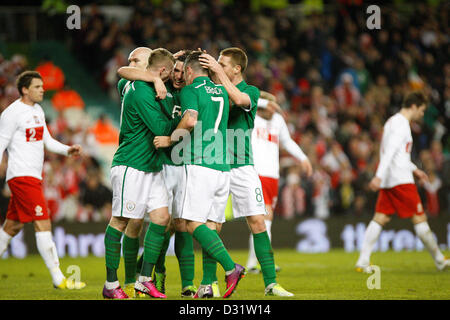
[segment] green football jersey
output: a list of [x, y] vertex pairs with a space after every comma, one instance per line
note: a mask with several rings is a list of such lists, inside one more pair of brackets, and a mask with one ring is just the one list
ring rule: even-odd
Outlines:
[[254, 127], [254, 122], [257, 109], [257, 104], [260, 94], [259, 89], [254, 86], [248, 85], [244, 80], [236, 86], [240, 91], [245, 93], [249, 96], [251, 103], [249, 111], [233, 104], [230, 110], [228, 124], [228, 128], [230, 129], [228, 139], [228, 150], [231, 169], [246, 165], [253, 165], [253, 158], [251, 140], [251, 133]]
[[186, 164], [193, 164], [202, 166], [221, 171], [229, 171], [230, 169], [227, 159], [226, 144], [227, 126], [229, 111], [229, 101], [228, 94], [222, 85], [218, 85], [212, 82], [208, 76], [202, 76], [194, 79], [192, 84], [183, 88], [180, 95], [182, 114], [188, 110], [194, 110], [198, 112], [198, 121], [191, 133], [188, 139], [188, 144], [184, 143], [183, 156]]
[[170, 135], [175, 128], [177, 124], [174, 120], [168, 120], [162, 111], [163, 108], [172, 109], [173, 99], [156, 100], [156, 93], [152, 84], [141, 81], [129, 82], [128, 87], [125, 91], [123, 96], [120, 125], [119, 146], [114, 156], [112, 163], [112, 167], [120, 165], [128, 166], [144, 172], [159, 172], [162, 168], [162, 162], [161, 151], [156, 149], [153, 144], [153, 140], [155, 136], [165, 136]]
[[[167, 104], [163, 110], [164, 114], [169, 121], [174, 121], [177, 125], [181, 119], [180, 92], [180, 90], [176, 89], [172, 86], [171, 81], [167, 81], [166, 87], [167, 91], [166, 99], [170, 99], [173, 101], [172, 104]], [[163, 164], [174, 165], [183, 165], [183, 163], [176, 163], [172, 160], [171, 153], [174, 146], [166, 148], [161, 148], [162, 162]], [[169, 107], [174, 106], [171, 108]]]

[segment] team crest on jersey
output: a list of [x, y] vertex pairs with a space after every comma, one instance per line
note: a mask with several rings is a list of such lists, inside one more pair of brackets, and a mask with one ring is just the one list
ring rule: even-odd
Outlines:
[[39, 117], [38, 117], [35, 115], [33, 115], [33, 118], [36, 124], [39, 124], [40, 122]]
[[37, 205], [34, 210], [35, 210], [35, 215], [38, 216], [42, 216], [43, 214], [43, 210], [41, 206], [39, 205]]
[[127, 201], [126, 206], [127, 211], [131, 212], [132, 210], [133, 212], [136, 206], [136, 204], [132, 201]]

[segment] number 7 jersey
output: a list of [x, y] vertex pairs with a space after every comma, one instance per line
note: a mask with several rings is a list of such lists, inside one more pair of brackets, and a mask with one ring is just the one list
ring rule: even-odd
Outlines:
[[224, 171], [229, 171], [230, 167], [227, 161], [227, 127], [229, 111], [229, 101], [228, 94], [222, 85], [218, 85], [212, 82], [208, 76], [201, 76], [194, 79], [192, 84], [184, 87], [181, 91], [180, 96], [182, 115], [188, 110], [193, 110], [198, 112], [198, 116], [197, 123], [191, 133], [191, 139], [190, 144], [183, 156], [186, 164], [193, 164], [207, 167], [215, 170]]
[[8, 152], [8, 165], [6, 177], [7, 181], [15, 177], [24, 176], [30, 176], [42, 180], [42, 173], [44, 158], [44, 144], [49, 151], [55, 152], [63, 155], [67, 155], [69, 147], [53, 139], [47, 129], [44, 112], [39, 104], [35, 104], [32, 106], [25, 104], [18, 99], [5, 109], [0, 116], [0, 162], [5, 148]]

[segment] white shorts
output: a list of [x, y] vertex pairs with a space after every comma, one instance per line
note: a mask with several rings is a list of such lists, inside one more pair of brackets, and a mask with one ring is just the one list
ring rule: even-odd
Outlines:
[[237, 218], [258, 215], [264, 215], [268, 214], [266, 210], [262, 188], [260, 179], [253, 165], [247, 165], [231, 169], [230, 174], [230, 190], [232, 202], [233, 215], [235, 219]]
[[229, 191], [229, 187], [230, 179], [229, 172], [224, 172], [197, 165], [185, 165], [186, 173], [186, 184], [184, 201], [183, 201], [181, 218], [188, 220], [205, 223], [209, 220], [219, 223], [225, 222], [225, 212]]
[[143, 172], [127, 166], [116, 166], [111, 169], [111, 181], [113, 194], [112, 209], [112, 216], [139, 219], [144, 218], [145, 214], [150, 212], [156, 209], [168, 206], [168, 197], [162, 174], [161, 172]]
[[181, 217], [181, 213], [182, 205], [184, 197], [186, 182], [186, 173], [185, 166], [180, 166], [168, 165], [164, 164], [162, 174], [163, 172], [164, 181], [167, 189], [168, 195], [168, 210], [172, 217], [176, 219]]

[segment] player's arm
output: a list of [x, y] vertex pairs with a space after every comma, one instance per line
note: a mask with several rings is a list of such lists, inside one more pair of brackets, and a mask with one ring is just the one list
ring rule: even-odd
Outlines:
[[183, 139], [190, 134], [197, 122], [198, 116], [198, 112], [195, 110], [189, 109], [184, 112], [183, 116], [175, 129], [170, 136], [156, 136], [153, 141], [156, 148], [164, 148], [169, 147], [174, 144], [178, 142], [182, 137]]
[[81, 146], [77, 144], [70, 146], [61, 143], [53, 138], [49, 132], [46, 124], [44, 124], [44, 129], [43, 138], [44, 144], [47, 150], [51, 152], [66, 156], [76, 156], [81, 154], [82, 148]]
[[276, 97], [272, 94], [268, 92], [261, 90], [260, 93], [260, 99], [265, 99], [271, 101], [276, 102]]
[[175, 129], [170, 136], [164, 137], [155, 137], [154, 142], [155, 147], [159, 148], [164, 147], [168, 147], [178, 142], [182, 138], [188, 136], [194, 127], [197, 123], [198, 117], [198, 97], [196, 91], [191, 87], [184, 87], [180, 93], [180, 100], [182, 116], [181, 120]]
[[2, 160], [4, 151], [5, 151], [8, 146], [17, 127], [17, 124], [14, 117], [14, 114], [7, 109], [6, 109], [1, 113], [0, 118], [0, 163]]
[[372, 179], [369, 184], [369, 188], [373, 191], [377, 191], [380, 187], [382, 182], [386, 177], [388, 170], [393, 158], [396, 153], [401, 148], [404, 138], [402, 133], [405, 128], [399, 127], [394, 127], [388, 136], [386, 136], [386, 140], [383, 146], [384, 150], [383, 154], [380, 159], [377, 170], [375, 175]]
[[280, 122], [281, 126], [280, 133], [280, 143], [285, 150], [300, 162], [301, 166], [303, 172], [305, 172], [306, 176], [310, 177], [313, 172], [312, 166], [308, 158], [302, 150], [297, 144], [291, 137], [287, 126], [284, 120], [280, 116]]
[[155, 136], [166, 136], [170, 135], [176, 126], [176, 119], [169, 120], [162, 112], [154, 97], [149, 90], [149, 88], [143, 87], [146, 85], [142, 83], [137, 83], [135, 86], [135, 90], [132, 97], [134, 105], [140, 117], [144, 123], [151, 131]]
[[210, 54], [204, 53], [199, 58], [200, 63], [203, 67], [207, 68], [213, 72], [215, 77], [219, 83], [223, 85], [228, 93], [231, 101], [236, 105], [246, 110], [250, 110], [252, 106], [252, 102], [248, 94], [242, 92], [230, 81], [228, 77], [225, 73], [222, 67]]
[[120, 77], [131, 81], [142, 80], [140, 81], [150, 82], [154, 84], [158, 99], [163, 99], [166, 97], [167, 91], [166, 87], [164, 83], [161, 78], [153, 75], [146, 70], [142, 70], [138, 68], [134, 67], [125, 66], [120, 68], [119, 68], [117, 72]]

